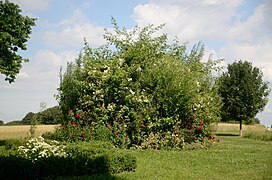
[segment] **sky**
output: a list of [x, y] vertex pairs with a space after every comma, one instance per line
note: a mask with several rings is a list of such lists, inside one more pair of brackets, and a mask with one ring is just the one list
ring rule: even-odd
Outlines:
[[[4, 76], [0, 74], [0, 120], [7, 122], [14, 120], [20, 120], [29, 112], [39, 112], [41, 102], [46, 102], [48, 108], [59, 104], [55, 98], [59, 84], [59, 72], [61, 67], [65, 67], [68, 61], [74, 61], [83, 47], [85, 37], [91, 47], [97, 47], [105, 43], [103, 39], [104, 30], [112, 28], [110, 20], [113, 16], [120, 26], [129, 29], [136, 25], [143, 27], [149, 24], [159, 25], [166, 23], [161, 33], [166, 33], [170, 40], [177, 36], [183, 42], [187, 42], [192, 45], [200, 41], [204, 43], [206, 49], [204, 59], [211, 54], [214, 59], [224, 58], [222, 65], [226, 66], [236, 60], [246, 60], [261, 69], [264, 75], [263, 80], [272, 83], [272, 0], [266, 0], [113, 0], [9, 0], [20, 6], [23, 14], [37, 19], [30, 38], [27, 44], [28, 49], [20, 54], [31, 61], [22, 64], [22, 68], [14, 83], [10, 84], [4, 80]], [[263, 112], [257, 115], [262, 124], [272, 126], [272, 94], [270, 99]]]

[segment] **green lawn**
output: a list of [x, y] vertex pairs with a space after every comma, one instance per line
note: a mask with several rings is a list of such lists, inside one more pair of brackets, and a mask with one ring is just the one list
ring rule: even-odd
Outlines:
[[218, 143], [213, 147], [207, 150], [176, 151], [160, 151], [146, 150], [142, 151], [138, 150], [128, 150], [127, 152], [136, 155], [138, 162], [138, 166], [135, 172], [120, 174], [116, 176], [127, 179], [240, 179], [272, 179], [272, 142], [268, 142], [257, 140], [243, 139], [236, 136], [225, 136], [220, 138], [220, 143]]

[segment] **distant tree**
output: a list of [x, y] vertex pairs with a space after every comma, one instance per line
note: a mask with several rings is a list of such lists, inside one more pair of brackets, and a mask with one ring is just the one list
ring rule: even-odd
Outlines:
[[27, 125], [31, 125], [31, 123], [35, 114], [36, 113], [30, 112], [22, 119], [22, 124]]
[[3, 125], [4, 123], [1, 119], [0, 121], [0, 125]]
[[13, 120], [15, 121], [8, 122], [4, 125], [8, 126], [11, 126], [22, 125], [21, 121], [19, 120]]
[[251, 63], [247, 61], [242, 61], [240, 60], [228, 65], [227, 70], [220, 78], [219, 83], [219, 92], [221, 95], [224, 104], [222, 110], [222, 118], [224, 121], [233, 120], [240, 120], [240, 135], [242, 135], [242, 121], [249, 123], [254, 119], [257, 114], [263, 110], [268, 101], [268, 97], [270, 90], [268, 87], [268, 82], [263, 82], [263, 73], [256, 67], [252, 67]]
[[21, 10], [19, 6], [6, 0], [7, 1], [0, 1], [0, 59], [0, 73], [6, 76], [6, 81], [9, 81], [9, 83], [14, 82], [16, 75], [20, 72], [22, 61], [27, 62], [28, 60], [21, 57], [18, 53], [18, 49], [26, 50], [26, 43], [31, 33], [31, 27], [35, 25], [35, 19], [25, 16], [21, 15]]
[[55, 107], [48, 108], [36, 114], [37, 120], [39, 123], [44, 124], [55, 124], [59, 123], [62, 118], [62, 116], [63, 116], [59, 106], [53, 106]]

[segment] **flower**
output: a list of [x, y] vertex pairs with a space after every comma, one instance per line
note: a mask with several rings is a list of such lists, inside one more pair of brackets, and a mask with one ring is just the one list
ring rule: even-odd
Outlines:
[[127, 141], [130, 139], [127, 137], [124, 139]]
[[120, 133], [117, 131], [114, 133], [117, 135]]
[[71, 109], [69, 108], [67, 112], [68, 116], [71, 112]]
[[203, 125], [203, 120], [200, 120], [199, 123], [201, 125]]
[[73, 127], [77, 127], [77, 124], [75, 123], [74, 122]]
[[78, 112], [76, 115], [76, 118], [80, 118], [81, 116]]
[[82, 130], [81, 135], [85, 135], [85, 132], [83, 131]]
[[220, 139], [217, 139], [217, 142], [220, 142]]
[[201, 131], [202, 129], [202, 127], [200, 126], [198, 126], [198, 131]]

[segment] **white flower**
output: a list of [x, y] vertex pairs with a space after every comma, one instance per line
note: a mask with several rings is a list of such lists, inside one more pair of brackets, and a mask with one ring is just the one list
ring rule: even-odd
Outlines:
[[132, 78], [129, 78], [128, 81], [132, 81]]
[[131, 90], [129, 90], [132, 95], [134, 95], [136, 93], [130, 89]]

